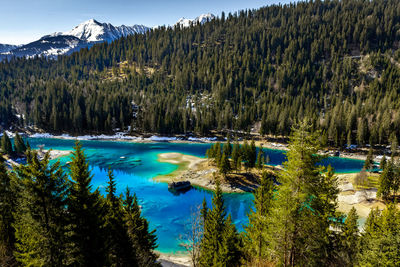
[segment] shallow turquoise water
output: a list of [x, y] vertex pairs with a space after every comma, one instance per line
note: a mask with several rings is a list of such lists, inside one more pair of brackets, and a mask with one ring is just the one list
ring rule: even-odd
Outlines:
[[[142, 207], [143, 215], [150, 221], [150, 229], [157, 229], [158, 245], [158, 250], [165, 253], [176, 252], [184, 250], [179, 246], [181, 234], [188, 230], [187, 223], [193, 210], [200, 205], [205, 197], [210, 206], [212, 193], [206, 190], [194, 188], [184, 194], [174, 195], [169, 192], [166, 183], [155, 182], [152, 178], [158, 175], [170, 173], [176, 169], [177, 165], [157, 162], [157, 155], [161, 153], [176, 152], [203, 157], [210, 144], [143, 143], [136, 143], [109, 141], [81, 141], [87, 155], [94, 178], [92, 182], [94, 188], [99, 188], [103, 193], [107, 180], [107, 170], [109, 166], [113, 169], [117, 183], [117, 189], [121, 194], [128, 187], [136, 194]], [[247, 221], [246, 215], [251, 208], [253, 198], [252, 194], [246, 193], [242, 194], [224, 194], [225, 205], [238, 229], [242, 230]], [[46, 149], [71, 150], [75, 141], [62, 139], [29, 138], [29, 142], [32, 148], [37, 148], [38, 145], [44, 144]], [[359, 171], [363, 165], [363, 161], [338, 158], [328, 158], [324, 164], [330, 164], [339, 172], [350, 172]], [[263, 149], [270, 158], [270, 164], [277, 165], [281, 164], [285, 159], [283, 151], [277, 150]], [[70, 160], [69, 157], [63, 157], [59, 159], [63, 164]]]

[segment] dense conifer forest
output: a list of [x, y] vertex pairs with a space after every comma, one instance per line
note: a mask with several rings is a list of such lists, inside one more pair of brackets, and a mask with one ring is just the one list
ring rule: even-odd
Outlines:
[[117, 40], [110, 44], [104, 43], [68, 56], [61, 56], [55, 61], [42, 58], [12, 60], [0, 63], [0, 121], [4, 127], [17, 124], [34, 125], [47, 131], [76, 133], [89, 132], [95, 133], [110, 132], [115, 128], [126, 129], [130, 126], [134, 131], [170, 134], [193, 132], [204, 136], [212, 130], [234, 130], [249, 131], [256, 122], [261, 123], [260, 133], [287, 136], [293, 123], [305, 117], [311, 118], [316, 128], [322, 130], [324, 138], [336, 146], [348, 143], [386, 143], [400, 135], [400, 106], [399, 102], [400, 68], [400, 6], [396, 0], [348, 0], [302, 2], [286, 5], [274, 5], [254, 10], [246, 10], [222, 15], [207, 23], [186, 28], [159, 27], [143, 35], [139, 34]]

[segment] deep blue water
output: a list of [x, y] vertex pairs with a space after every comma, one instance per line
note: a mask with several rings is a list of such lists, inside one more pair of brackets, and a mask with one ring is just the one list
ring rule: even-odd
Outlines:
[[[91, 170], [94, 177], [92, 181], [93, 188], [99, 188], [103, 193], [107, 180], [107, 170], [109, 166], [113, 169], [117, 183], [117, 189], [120, 194], [128, 187], [136, 194], [142, 207], [143, 215], [150, 221], [150, 229], [156, 229], [158, 240], [158, 251], [166, 253], [176, 252], [184, 250], [179, 246], [181, 234], [188, 230], [187, 225], [191, 214], [202, 202], [205, 197], [210, 207], [212, 194], [210, 191], [194, 188], [184, 194], [174, 195], [168, 191], [167, 184], [153, 181], [153, 177], [163, 174], [167, 174], [175, 170], [177, 166], [172, 164], [158, 162], [156, 156], [160, 153], [177, 152], [202, 157], [211, 144], [153, 143], [136, 143], [109, 141], [80, 141], [89, 160]], [[242, 230], [247, 221], [246, 215], [251, 208], [253, 197], [249, 192], [241, 194], [224, 194], [225, 205], [238, 229]], [[31, 148], [37, 148], [38, 145], [44, 144], [46, 149], [52, 148], [58, 150], [72, 150], [75, 140], [32, 138], [28, 138]], [[351, 172], [360, 171], [363, 165], [363, 161], [338, 158], [328, 158], [325, 163], [330, 164], [339, 172]], [[270, 156], [270, 165], [280, 165], [285, 160], [284, 151], [264, 149], [265, 153]], [[59, 160], [65, 164], [71, 158], [63, 157]]]

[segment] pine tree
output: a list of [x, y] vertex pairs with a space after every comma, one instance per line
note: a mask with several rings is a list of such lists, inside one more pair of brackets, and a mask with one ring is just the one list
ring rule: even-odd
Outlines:
[[249, 167], [254, 167], [255, 165], [255, 164], [257, 157], [257, 149], [255, 143], [255, 142], [256, 141], [252, 140], [250, 145], [249, 152], [249, 158], [248, 158], [250, 165], [249, 163]]
[[245, 246], [249, 259], [257, 259], [258, 262], [268, 258], [269, 254], [267, 249], [270, 244], [271, 236], [268, 235], [268, 229], [270, 221], [269, 218], [273, 203], [273, 192], [274, 186], [272, 178], [270, 174], [264, 171], [261, 178], [260, 185], [256, 190], [254, 194], [254, 209], [249, 214], [249, 223], [246, 228], [245, 237]]
[[364, 163], [364, 169], [367, 170], [371, 170], [373, 166], [374, 163], [373, 158], [373, 153], [372, 146], [369, 150], [367, 157]]
[[75, 266], [103, 266], [105, 262], [103, 244], [104, 244], [103, 235], [103, 217], [102, 198], [97, 190], [92, 193], [91, 184], [92, 176], [89, 170], [89, 165], [81, 145], [76, 141], [70, 167], [71, 186], [68, 197], [69, 231], [69, 240], [68, 244], [69, 248], [68, 265]]
[[17, 133], [16, 132], [14, 140], [14, 144], [15, 152], [20, 154], [25, 153], [26, 149], [27, 149], [25, 144], [23, 140], [19, 134]]
[[261, 147], [257, 155], [257, 158], [255, 166], [260, 170], [263, 168], [264, 164], [264, 153], [262, 147]]
[[238, 171], [238, 163], [240, 155], [240, 147], [239, 143], [236, 142], [233, 146], [232, 155], [232, 165], [235, 170]]
[[230, 161], [229, 160], [228, 156], [224, 153], [223, 152], [219, 165], [219, 169], [221, 173], [222, 173], [225, 178], [227, 174], [228, 173], [229, 173], [231, 169]]
[[200, 247], [200, 264], [203, 266], [235, 266], [239, 264], [238, 260], [240, 257], [240, 252], [238, 246], [238, 239], [235, 226], [232, 223], [230, 217], [226, 218], [226, 213], [221, 189], [218, 179], [216, 182], [216, 190], [212, 202], [212, 209], [208, 210], [205, 206], [203, 201], [203, 208], [201, 213], [203, 217], [204, 225], [204, 229], [202, 241]]
[[381, 197], [386, 201], [388, 200], [391, 194], [395, 174], [394, 171], [394, 166], [392, 161], [388, 161], [385, 165], [385, 167], [382, 173], [379, 178], [379, 187], [377, 193], [377, 197]]
[[361, 236], [360, 245], [358, 255], [358, 264], [361, 266], [400, 266], [400, 241], [399, 237], [400, 233], [400, 213], [394, 204], [390, 204], [381, 212], [376, 209], [371, 211], [365, 224], [364, 231]]
[[13, 226], [14, 222], [15, 222], [13, 214], [15, 210], [15, 206], [16, 200], [15, 195], [16, 191], [12, 186], [10, 174], [8, 173], [4, 161], [0, 153], [0, 266], [17, 266], [16, 261], [13, 252], [15, 248], [15, 230]]
[[160, 266], [156, 262], [157, 257], [153, 252], [157, 247], [156, 243], [157, 239], [155, 232], [155, 230], [149, 232], [149, 227], [148, 222], [145, 218], [141, 217], [141, 213], [140, 208], [138, 204], [136, 195], [132, 195], [127, 187], [126, 191], [124, 203], [125, 211], [125, 221], [127, 228], [127, 232], [133, 246], [135, 253], [139, 266]]
[[384, 170], [387, 163], [387, 160], [385, 155], [384, 154], [380, 162], [379, 168], [382, 170]]
[[310, 132], [311, 126], [306, 120], [294, 128], [291, 135], [287, 155], [288, 161], [284, 163], [284, 168], [279, 175], [280, 185], [276, 194], [276, 204], [272, 210], [271, 215], [272, 220], [271, 227], [274, 237], [271, 241], [272, 255], [282, 266], [325, 265], [331, 252], [330, 241], [332, 233], [328, 230], [335, 216], [337, 196], [338, 192], [336, 178], [332, 170], [328, 168], [327, 172], [321, 172], [321, 168], [316, 165], [322, 158], [316, 154], [319, 148], [318, 141], [319, 134]]
[[13, 150], [11, 141], [8, 136], [6, 132], [3, 132], [3, 135], [1, 141], [1, 149], [4, 154], [12, 155], [13, 154]]
[[356, 210], [353, 206], [346, 218], [345, 222], [342, 228], [341, 241], [341, 249], [343, 253], [341, 257], [347, 266], [354, 265], [356, 264], [356, 256], [358, 252], [359, 239], [358, 218], [359, 218], [357, 214]]
[[29, 152], [27, 156], [27, 165], [21, 165], [15, 169], [19, 179], [21, 191], [18, 196], [18, 201], [15, 216], [15, 220], [16, 250], [15, 255], [18, 261], [23, 265], [36, 266], [63, 266], [66, 261], [66, 218], [67, 214], [65, 209], [66, 205], [67, 186], [66, 177], [58, 161], [51, 165], [49, 162], [50, 153], [46, 153], [43, 160], [39, 160], [37, 152]]
[[110, 168], [108, 172], [109, 181], [106, 190], [107, 194], [106, 199], [106, 208], [105, 223], [106, 239], [105, 244], [107, 261], [106, 266], [138, 266], [138, 264], [131, 240], [128, 234], [127, 227], [124, 221], [124, 213], [120, 197], [116, 197], [116, 184], [112, 170]]
[[228, 134], [227, 141], [227, 142], [223, 144], [222, 153], [226, 155], [227, 157], [231, 157], [232, 151], [232, 144], [231, 144], [229, 135]]

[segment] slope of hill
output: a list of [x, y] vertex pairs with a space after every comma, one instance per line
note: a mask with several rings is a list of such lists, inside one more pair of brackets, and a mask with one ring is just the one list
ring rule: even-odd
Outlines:
[[[106, 132], [119, 128], [166, 134], [193, 132], [204, 135], [216, 130], [248, 132], [258, 124], [261, 134], [287, 135], [295, 121], [308, 117], [321, 132], [321, 138], [338, 146], [348, 143], [395, 143], [400, 135], [400, 74], [399, 67], [400, 10], [396, 0], [378, 0], [366, 2], [351, 0], [341, 2], [336, 1], [300, 3], [223, 14], [210, 22], [189, 27], [159, 28], [142, 35], [132, 35], [117, 42], [96, 44], [89, 50], [83, 49], [68, 56], [62, 56], [57, 62], [40, 59], [16, 61], [0, 64], [0, 94], [9, 96], [1, 100], [0, 118], [4, 125], [9, 125], [16, 114], [25, 114], [24, 123], [31, 123], [49, 131], [88, 132]], [[109, 79], [110, 73], [119, 79]]]

